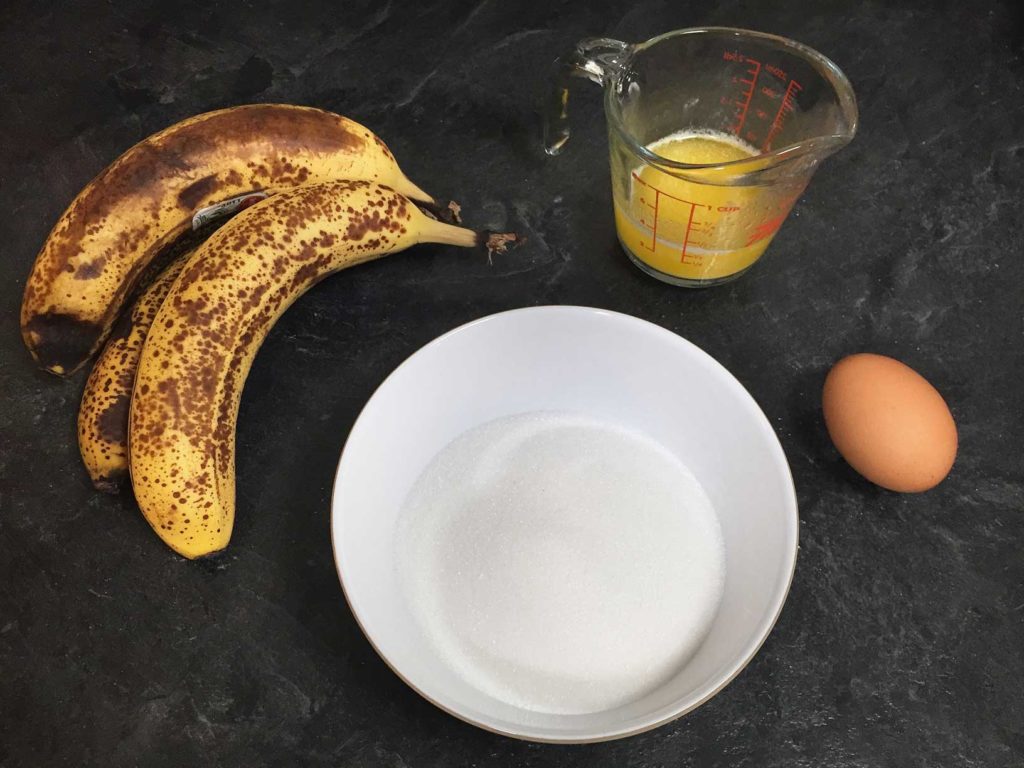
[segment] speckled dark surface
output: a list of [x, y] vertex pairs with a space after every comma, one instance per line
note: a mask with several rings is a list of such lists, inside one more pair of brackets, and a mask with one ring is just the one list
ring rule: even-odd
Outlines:
[[[1024, 103], [1021, 17], [1009, 3], [921, 3], [919, 9], [876, 3], [497, 2], [455, 3], [282, 3], [272, 8], [212, 2], [76, 3], [74, 11], [7, 1], [0, 10], [0, 200], [4, 279], [0, 283], [0, 764], [4, 766], [310, 765], [315, 766], [1024, 766], [1024, 356]], [[364, 401], [394, 366], [428, 340], [466, 321], [500, 310], [540, 303], [577, 303], [620, 310], [660, 323], [710, 351], [748, 387], [772, 421], [792, 464], [801, 510], [800, 560], [789, 601], [768, 643], [740, 677], [700, 710], [656, 731], [614, 743], [575, 748], [531, 745], [485, 733], [439, 712], [391, 674], [363, 637], [342, 599], [329, 544], [329, 494], [340, 446]], [[186, 563], [161, 545], [127, 499], [94, 494], [78, 461], [73, 419], [84, 376], [62, 381], [34, 370], [18, 336], [17, 314], [25, 278], [47, 230], [80, 187], [123, 149], [161, 127], [197, 112], [255, 99], [313, 104], [349, 114], [384, 135], [412, 178], [463, 203], [470, 224], [522, 231], [529, 243], [495, 262], [450, 248], [423, 247], [330, 279], [301, 300], [270, 335], [252, 370], [240, 413], [238, 526], [228, 553], [215, 564]], [[564, 156], [550, 161], [539, 151], [536, 108], [548, 62], [578, 38], [599, 33], [636, 41], [668, 29], [711, 23], [752, 27], [796, 37], [832, 56], [846, 71], [858, 92], [862, 121], [857, 140], [823, 167], [761, 264], [733, 285], [698, 294], [663, 286], [630, 267], [614, 238], [603, 126], [596, 87], [577, 93], [577, 135]], [[881, 491], [858, 478], [831, 449], [819, 413], [819, 390], [830, 363], [860, 349], [895, 355], [925, 374], [946, 395], [960, 426], [961, 452], [950, 478], [933, 492], [908, 497]]]

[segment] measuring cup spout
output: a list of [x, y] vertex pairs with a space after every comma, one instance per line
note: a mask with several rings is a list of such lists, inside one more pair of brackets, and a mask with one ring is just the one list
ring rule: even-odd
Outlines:
[[571, 136], [567, 110], [571, 78], [585, 78], [603, 86], [619, 72], [631, 48], [626, 42], [605, 38], [590, 38], [580, 41], [571, 53], [556, 60], [553, 70], [549, 96], [544, 115], [544, 148], [549, 155], [558, 155]]
[[[765, 164], [760, 176], [765, 180], [786, 175], [807, 174], [813, 171], [822, 161], [847, 145], [853, 139], [853, 132], [815, 136], [797, 141], [772, 153], [772, 161], [770, 165]], [[758, 174], [754, 173], [753, 178], [757, 178]]]
[[[736, 176], [735, 183], [744, 185], [759, 184], [774, 184], [790, 179], [809, 179], [821, 162], [847, 145], [853, 138], [855, 132], [845, 130], [832, 134], [823, 134], [799, 139], [777, 149], [765, 148], [762, 154], [753, 156], [749, 160], [734, 162], [731, 167]], [[675, 171], [683, 176], [687, 174], [686, 170]]]

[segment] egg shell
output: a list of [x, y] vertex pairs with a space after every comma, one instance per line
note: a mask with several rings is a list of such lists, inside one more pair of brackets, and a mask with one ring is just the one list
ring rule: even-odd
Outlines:
[[900, 492], [920, 492], [932, 488], [947, 476], [955, 460], [958, 444], [956, 425], [945, 401], [937, 390], [913, 369], [894, 359], [876, 354], [862, 353], [842, 358], [826, 376], [822, 397], [823, 414], [830, 437], [841, 455], [858, 473], [881, 487]]

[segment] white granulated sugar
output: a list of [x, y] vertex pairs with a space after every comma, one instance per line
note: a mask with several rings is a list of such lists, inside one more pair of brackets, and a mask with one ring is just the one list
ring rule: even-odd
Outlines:
[[673, 676], [702, 642], [722, 596], [725, 564], [721, 531], [710, 501], [694, 476], [675, 456], [646, 436], [582, 416], [549, 411], [502, 418], [466, 432], [442, 450], [417, 480], [402, 509], [397, 539], [399, 579], [417, 621], [442, 658], [471, 685], [510, 704], [541, 713], [579, 714], [601, 711], [635, 700]]

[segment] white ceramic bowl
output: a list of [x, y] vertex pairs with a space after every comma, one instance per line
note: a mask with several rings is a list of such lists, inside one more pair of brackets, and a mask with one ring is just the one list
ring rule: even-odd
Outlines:
[[[423, 347], [395, 370], [369, 400], [350, 433], [339, 464], [332, 503], [332, 539], [342, 587], [355, 618], [378, 653], [405, 682], [435, 705], [470, 723], [503, 734], [537, 741], [584, 742], [611, 739], [650, 729], [690, 711], [718, 692], [749, 662], [764, 641], [781, 611], [795, 567], [798, 533], [797, 503], [786, 457], [768, 421], [751, 396], [728, 371], [698, 347], [659, 326], [622, 314], [583, 307], [551, 306], [516, 310], [493, 315], [457, 328]], [[404, 498], [423, 469], [439, 450], [466, 430], [499, 417], [535, 410], [572, 410], [643, 431], [677, 454], [702, 484], [719, 515], [726, 551], [726, 581], [721, 605], [702, 646], [670, 681], [635, 701], [608, 711], [584, 715], [546, 715], [517, 708], [484, 694], [460, 679], [431, 649], [406, 605], [394, 567], [396, 523]]]

